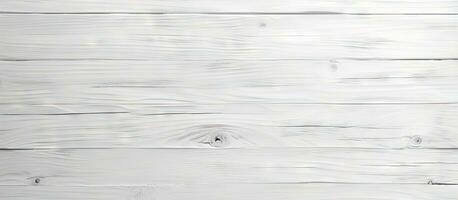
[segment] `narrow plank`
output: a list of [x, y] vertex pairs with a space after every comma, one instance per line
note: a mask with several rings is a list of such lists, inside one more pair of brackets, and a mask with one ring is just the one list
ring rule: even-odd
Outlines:
[[327, 147], [372, 148], [458, 148], [458, 138], [456, 132], [458, 128], [458, 105], [319, 105], [297, 104], [257, 104], [175, 105], [52, 105], [1, 105], [0, 122], [0, 148], [14, 149], [19, 148], [188, 148], [214, 148], [216, 137], [222, 137], [216, 146], [229, 148], [280, 147]]
[[0, 59], [7, 60], [51, 59], [104, 59], [111, 60], [126, 59], [159, 60], [232, 60], [313, 59], [337, 59], [341, 58], [372, 59], [457, 59], [458, 34], [458, 15], [397, 15], [393, 16], [367, 15], [342, 16], [338, 15], [173, 15], [131, 15], [123, 14], [101, 15], [92, 14], [80, 15], [14, 15], [2, 14], [0, 18], [1, 38]]
[[184, 185], [162, 186], [115, 186], [93, 187], [25, 186], [0, 186], [0, 198], [11, 200], [59, 200], [63, 199], [72, 200], [78, 200], [82, 199], [91, 200], [109, 199], [112, 200], [142, 200], [161, 199], [176, 200], [189, 199], [212, 200], [216, 199], [225, 200], [252, 200], [253, 198], [268, 199], [299, 200], [308, 199], [321, 200], [342, 199], [356, 199], [379, 200], [393, 199], [444, 200], [455, 200], [458, 195], [458, 186], [405, 185], [390, 185], [382, 184], [366, 185], [360, 184], [346, 185], [324, 184], [218, 184], [215, 185]]
[[414, 1], [406, 0], [389, 1], [383, 0], [358, 0], [346, 1], [324, 0], [317, 1], [311, 0], [271, 0], [267, 1], [243, 0], [221, 0], [217, 1], [207, 0], [196, 0], [192, 1], [174, 0], [113, 0], [108, 3], [102, 0], [69, 0], [65, 1], [53, 0], [37, 0], [33, 1], [17, 0], [3, 0], [0, 6], [0, 11], [7, 12], [39, 12], [54, 13], [109, 12], [130, 12], [153, 13], [207, 13], [248, 12], [263, 13], [267, 12], [282, 13], [287, 13], [291, 12], [298, 13], [316, 12], [363, 13], [390, 13], [394, 14], [403, 13], [458, 13], [458, 5], [456, 1], [452, 0], [418, 0]]
[[453, 184], [458, 183], [458, 156], [456, 149], [446, 150], [427, 149], [395, 150], [348, 149], [344, 148], [333, 149], [325, 148], [263, 148], [261, 149], [76, 149], [0, 151], [0, 156], [4, 162], [0, 167], [0, 185], [35, 185], [39, 178], [38, 185], [61, 186], [137, 185], [142, 186], [154, 184], [198, 184], [229, 183], [284, 184], [305, 183], [372, 184], [376, 183], [391, 184], [401, 183], [406, 184], [427, 184], [431, 179], [434, 183]]
[[178, 59], [167, 61], [31, 61], [24, 62], [0, 61], [0, 103], [5, 104], [41, 104], [50, 105], [73, 104], [77, 105], [94, 104], [110, 104], [114, 105], [147, 104], [181, 105], [186, 104], [255, 103], [424, 103], [458, 103], [458, 61], [414, 61], [410, 60], [396, 61], [364, 61], [332, 60], [320, 61], [298, 60], [248, 61], [183, 61]]

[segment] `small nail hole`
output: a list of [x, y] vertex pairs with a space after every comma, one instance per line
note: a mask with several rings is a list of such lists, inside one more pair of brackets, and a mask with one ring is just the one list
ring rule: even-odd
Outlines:
[[330, 66], [333, 71], [337, 71], [338, 69], [338, 62], [335, 60], [330, 60]]

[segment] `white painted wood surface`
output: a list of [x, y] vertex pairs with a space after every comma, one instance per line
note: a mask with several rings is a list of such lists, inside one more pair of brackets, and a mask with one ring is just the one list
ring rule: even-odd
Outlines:
[[38, 199], [55, 200], [60, 200], [63, 198], [71, 200], [98, 200], [103, 199], [118, 200], [136, 200], [169, 199], [174, 200], [193, 199], [250, 200], [254, 198], [271, 199], [299, 200], [308, 199], [323, 200], [346, 199], [370, 199], [375, 200], [398, 199], [408, 199], [435, 200], [439, 199], [448, 200], [455, 200], [458, 193], [457, 186], [452, 186], [389, 184], [307, 184], [228, 184], [196, 185], [178, 184], [180, 185], [154, 186], [101, 186], [95, 187], [75, 186], [71, 187], [63, 186], [4, 186], [0, 187], [0, 198], [4, 199], [19, 200], [34, 200]]
[[369, 0], [323, 0], [250, 1], [232, 0], [159, 1], [49, 0], [2, 0], [0, 8], [0, 199], [255, 199], [456, 199], [458, 195], [458, 47], [458, 1], [450, 0]]
[[73, 60], [77, 59], [94, 60], [216, 60], [257, 60], [312, 59], [330, 60], [334, 59], [456, 59], [458, 27], [457, 28], [458, 15], [294, 15], [207, 15], [203, 14], [175, 15], [107, 14], [58, 15], [36, 14], [29, 15], [21, 14], [5, 14], [0, 16], [1, 40], [3, 47], [0, 51], [0, 60]]
[[2, 0], [0, 7], [0, 11], [5, 12], [34, 13], [84, 13], [88, 12], [101, 13], [108, 13], [112, 12], [125, 13], [133, 12], [138, 13], [210, 13], [252, 13], [256, 14], [269, 13], [296, 13], [300, 14], [315, 13], [333, 14], [337, 13], [370, 14], [452, 14], [458, 12], [458, 2], [454, 0], [322, 0], [318, 1], [314, 0], [266, 0], [262, 1], [252, 0], [220, 0], [216, 1], [210, 0], [115, 0], [108, 2], [104, 0], [36, 0], [32, 1], [22, 0]]
[[264, 184], [311, 184], [318, 183], [341, 184], [388, 184], [392, 183], [413, 184], [426, 184], [431, 181], [434, 183], [453, 184], [458, 181], [458, 154], [454, 154], [456, 150], [432, 149], [388, 150], [384, 149], [353, 148], [263, 148], [221, 149], [212, 150], [206, 149], [169, 149], [165, 148], [147, 149], [75, 149], [2, 151], [1, 155], [7, 162], [1, 166], [1, 185], [33, 185], [38, 177], [40, 186], [94, 186], [117, 185], [139, 185], [198, 184], [206, 183], [211, 184], [225, 183]]
[[[2, 114], [0, 120], [3, 126], [0, 144], [2, 148], [106, 148], [111, 147], [134, 148], [211, 148], [210, 143], [215, 135], [222, 134], [228, 139], [225, 147], [236, 148], [251, 147], [327, 147], [390, 148], [457, 148], [456, 132], [458, 107], [454, 105], [317, 105], [221, 104], [209, 106], [140, 106], [127, 105], [120, 108], [102, 105], [88, 106], [32, 106], [24, 107], [2, 105], [11, 109], [24, 110], [43, 113], [18, 114], [14, 113]], [[127, 111], [124, 107], [137, 109]], [[61, 113], [60, 109], [71, 111]]]
[[[458, 83], [458, 60], [438, 61], [411, 60], [395, 61], [377, 61], [329, 60], [319, 61], [305, 60], [242, 61], [238, 60], [204, 61], [142, 61], [78, 60], [58, 61], [0, 61], [2, 85], [2, 94], [1, 99], [3, 104], [15, 104], [19, 106], [34, 105], [55, 105], [70, 104], [77, 106], [108, 104], [113, 107], [125, 105], [196, 105], [207, 106], [230, 103], [243, 104], [379, 104], [451, 104], [458, 103], [458, 91], [456, 87]], [[15, 108], [4, 113], [41, 113], [33, 110]], [[66, 112], [55, 107], [48, 112]], [[107, 108], [100, 107], [98, 111], [107, 111]]]

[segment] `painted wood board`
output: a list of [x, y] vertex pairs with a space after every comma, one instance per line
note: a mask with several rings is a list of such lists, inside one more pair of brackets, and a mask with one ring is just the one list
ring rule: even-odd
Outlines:
[[458, 186], [427, 185], [383, 184], [352, 184], [348, 185], [342, 184], [337, 185], [333, 184], [224, 184], [202, 185], [194, 185], [178, 184], [180, 185], [152, 186], [100, 186], [96, 187], [60, 186], [0, 186], [0, 198], [11, 200], [59, 200], [63, 199], [74, 200], [98, 200], [103, 199], [118, 200], [140, 200], [163, 199], [174, 200], [191, 199], [212, 200], [216, 199], [225, 200], [252, 200], [253, 198], [270, 199], [299, 200], [307, 199], [322, 200], [347, 199], [390, 200], [397, 199], [401, 200], [410, 199], [433, 200], [455, 200], [458, 195]]
[[451, 0], [407, 0], [279, 1], [141, 0], [126, 1], [48, 0], [3, 0], [0, 8], [0, 199], [255, 199], [456, 199], [458, 179], [457, 97], [458, 2]]
[[333, 148], [286, 148], [222, 149], [170, 149], [166, 148], [144, 149], [109, 149], [68, 149], [46, 150], [22, 150], [0, 151], [0, 157], [5, 161], [0, 167], [0, 185], [35, 185], [38, 177], [40, 186], [78, 186], [133, 185], [143, 186], [153, 184], [217, 184], [228, 183], [267, 184], [311, 184], [318, 183], [341, 184], [426, 184], [430, 182], [444, 184], [458, 184], [458, 156], [455, 149], [420, 149], [400, 150]]
[[[2, 104], [31, 104], [54, 105], [71, 104], [75, 105], [98, 104], [114, 105], [151, 104], [175, 105], [237, 103], [267, 103], [300, 104], [306, 103], [345, 104], [392, 103], [423, 104], [436, 103], [452, 104], [458, 102], [458, 61], [453, 60], [441, 61], [410, 60], [394, 61], [368, 61], [334, 60], [315, 61], [311, 60], [237, 61], [186, 61], [173, 59], [168, 61], [108, 61], [104, 60], [94, 61], [0, 61], [0, 75], [2, 94], [0, 98]], [[21, 110], [9, 110], [2, 113], [12, 113], [35, 112]], [[101, 106], [99, 111], [107, 110]]]
[[379, 0], [281, 0], [255, 1], [257, 0], [217, 0], [219, 1], [208, 0], [112, 0], [108, 2], [103, 0], [36, 0], [32, 1], [22, 0], [2, 0], [0, 7], [0, 12], [39, 13], [85, 13], [89, 12], [96, 13], [110, 13], [114, 12], [143, 14], [144, 13], [250, 13], [254, 14], [271, 13], [281, 13], [286, 14], [291, 13], [304, 14], [311, 13], [334, 14], [342, 13], [359, 14], [371, 13], [386, 14], [439, 14], [458, 13], [458, 3], [454, 0], [399, 0], [393, 1]]
[[122, 14], [100, 15], [95, 14], [77, 15], [18, 15], [2, 14], [0, 20], [1, 38], [0, 60], [207, 60], [266, 60], [289, 59], [316, 59], [320, 60], [341, 59], [456, 59], [458, 44], [458, 15], [403, 15], [399, 16], [371, 15], [354, 16], [324, 15], [172, 15], [134, 15]]
[[[9, 149], [22, 148], [179, 148], [211, 148], [216, 136], [224, 137], [223, 147], [230, 148], [283, 147], [332, 147], [396, 149], [401, 148], [458, 148], [458, 138], [456, 134], [458, 105], [452, 105], [330, 105], [274, 104], [231, 104], [178, 106], [174, 105], [120, 105], [77, 105], [37, 105], [33, 106], [1, 105], [0, 107], [10, 109], [9, 113], [0, 113], [1, 134], [0, 139], [0, 147]], [[10, 112], [23, 110], [23, 114]]]

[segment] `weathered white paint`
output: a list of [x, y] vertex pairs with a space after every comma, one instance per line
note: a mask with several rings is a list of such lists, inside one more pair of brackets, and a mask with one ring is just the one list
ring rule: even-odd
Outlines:
[[320, 200], [351, 199], [389, 200], [396, 199], [403, 200], [408, 199], [414, 200], [418, 199], [425, 200], [455, 200], [458, 195], [458, 186], [442, 186], [394, 184], [214, 184], [210, 185], [182, 184], [177, 185], [159, 186], [104, 186], [92, 187], [78, 186], [74, 187], [62, 186], [4, 186], [0, 187], [0, 198], [11, 200], [35, 200], [39, 199], [48, 200], [59, 200], [63, 199], [74, 200], [98, 200], [102, 199], [119, 200], [147, 200], [156, 199], [179, 200], [188, 199], [211, 200], [217, 199], [222, 200], [252, 200], [253, 198], [268, 199], [299, 200], [309, 199]]
[[[306, 60], [242, 61], [237, 60], [225, 61], [185, 61], [181, 60], [163, 61], [28, 61], [24, 62], [8, 61], [0, 61], [2, 95], [0, 97], [3, 104], [23, 104], [54, 105], [71, 104], [75, 106], [85, 106], [89, 104], [105, 104], [111, 108], [125, 106], [129, 110], [131, 104], [140, 105], [192, 105], [232, 103], [302, 104], [307, 103], [335, 103], [339, 104], [372, 103], [458, 103], [458, 61], [358, 61], [338, 60], [314, 61]], [[2, 113], [41, 113], [28, 108], [20, 110], [9, 110]], [[64, 112], [55, 108], [47, 112]], [[101, 106], [98, 111], [108, 111]]]
[[56, 59], [117, 60], [121, 59], [138, 60], [270, 60], [289, 59], [415, 59], [448, 59], [457, 57], [458, 36], [458, 15], [354, 15], [347, 16], [333, 15], [186, 15], [148, 15], [114, 14], [103, 15], [95, 14], [73, 15], [0, 15], [0, 26], [2, 30], [0, 56], [1, 60], [43, 60]]
[[111, 0], [108, 2], [105, 0], [38, 0], [31, 1], [21, 0], [2, 0], [2, 4], [0, 4], [0, 11], [4, 12], [37, 13], [82, 13], [86, 12], [103, 13], [110, 13], [114, 12], [127, 13], [131, 12], [138, 13], [246, 13], [260, 14], [265, 13], [280, 13], [284, 14], [293, 13], [320, 13], [327, 14], [339, 13], [372, 14], [376, 13], [385, 14], [441, 14], [458, 13], [458, 2], [454, 0], [318, 0], [241, 0], [139, 0]]
[[[458, 140], [454, 132], [457, 128], [457, 108], [458, 96], [457, 61], [280, 61], [232, 61], [228, 62], [190, 61], [36, 61], [25, 62], [7, 61], [0, 62], [3, 93], [1, 97], [3, 104], [0, 108], [0, 122], [5, 130], [0, 143], [1, 148], [158, 147], [208, 147], [212, 132], [225, 132], [231, 140], [227, 147], [358, 147], [391, 148], [429, 147], [434, 148], [456, 148]], [[411, 142], [419, 137], [423, 140], [421, 145]]]
[[21, 150], [1, 151], [0, 155], [5, 161], [0, 168], [0, 185], [36, 185], [35, 179], [40, 178], [39, 186], [70, 186], [145, 185], [204, 184], [232, 183], [257, 184], [311, 184], [315, 183], [354, 184], [364, 183], [369, 184], [379, 183], [388, 184], [396, 183], [409, 184], [428, 184], [432, 179], [433, 183], [452, 184], [458, 182], [458, 155], [455, 150], [439, 149], [414, 149], [396, 150], [357, 148], [252, 148], [234, 149], [169, 149], [165, 148], [145, 149], [68, 149], [46, 150]]
[[458, 1], [450, 0], [369, 0], [318, 1], [306, 0], [261, 1], [221, 0], [216, 1], [138, 0], [129, 1], [77, 0], [2, 0], [0, 11], [0, 199], [255, 199], [456, 199], [458, 179], [458, 113]]
[[[458, 139], [456, 135], [458, 105], [391, 105], [387, 104], [375, 105], [316, 105], [247, 103], [249, 104], [183, 105], [122, 105], [115, 106], [105, 105], [32, 105], [28, 106], [12, 105], [2, 105], [3, 109], [9, 109], [0, 114], [0, 121], [3, 131], [0, 142], [1, 148], [92, 148], [127, 147], [156, 148], [160, 147], [175, 148], [211, 148], [210, 144], [215, 134], [221, 134], [226, 136], [228, 148], [261, 147], [335, 147], [386, 148], [458, 148]], [[418, 137], [422, 142], [417, 142]]]

